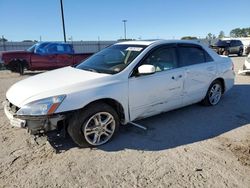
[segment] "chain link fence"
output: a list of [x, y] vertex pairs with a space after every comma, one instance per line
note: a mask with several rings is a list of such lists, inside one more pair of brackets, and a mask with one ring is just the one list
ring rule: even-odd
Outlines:
[[[73, 45], [76, 54], [77, 53], [95, 53], [106, 47], [111, 45], [117, 42], [118, 41], [71, 41], [73, 42], [68, 42], [68, 43]], [[0, 51], [6, 51], [21, 50], [25, 50], [37, 42], [2, 42], [4, 41], [0, 42]]]

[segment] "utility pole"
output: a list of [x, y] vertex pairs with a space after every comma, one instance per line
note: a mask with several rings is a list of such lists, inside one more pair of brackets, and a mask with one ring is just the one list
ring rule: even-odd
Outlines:
[[63, 28], [64, 42], [66, 42], [66, 37], [65, 26], [64, 17], [63, 6], [63, 2], [64, 1], [60, 0], [61, 10], [61, 15]]
[[3, 51], [6, 51], [5, 40], [4, 35], [2, 35], [2, 39], [3, 47]]
[[127, 20], [122, 20], [122, 21], [124, 24], [124, 38], [126, 41], [126, 24]]
[[98, 36], [98, 51], [100, 51], [100, 36]]

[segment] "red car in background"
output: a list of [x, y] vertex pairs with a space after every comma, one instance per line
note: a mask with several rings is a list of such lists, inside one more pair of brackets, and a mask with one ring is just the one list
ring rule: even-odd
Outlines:
[[74, 53], [73, 45], [65, 43], [47, 42], [42, 42], [34, 45], [24, 51], [18, 51], [0, 52], [0, 59], [6, 68], [14, 72], [18, 72], [22, 75], [25, 69], [30, 70], [49, 70], [67, 66], [70, 66], [81, 63], [85, 59], [92, 55], [92, 53]]

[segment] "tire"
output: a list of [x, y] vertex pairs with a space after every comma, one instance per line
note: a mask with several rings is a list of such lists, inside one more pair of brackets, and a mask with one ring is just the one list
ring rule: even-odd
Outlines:
[[17, 70], [20, 75], [23, 75], [24, 73], [24, 65], [20, 62], [18, 62], [17, 69], [19, 70]]
[[218, 104], [221, 98], [223, 93], [223, 89], [222, 84], [219, 80], [214, 80], [216, 81], [213, 81], [209, 87], [209, 88], [205, 97], [202, 101], [203, 104], [207, 106], [214, 106]]
[[[96, 103], [90, 105], [82, 110], [76, 112], [69, 120], [69, 124], [67, 130], [70, 136], [75, 143], [80, 147], [94, 147], [102, 145], [106, 143], [112, 139], [117, 133], [119, 129], [119, 125], [120, 123], [119, 118], [116, 111], [110, 106], [104, 103]], [[104, 121], [109, 121], [106, 123], [102, 122]]]
[[242, 56], [243, 54], [243, 50], [241, 48], [238, 54], [238, 56]]
[[223, 55], [228, 56], [229, 56], [229, 50], [225, 50], [223, 53]]

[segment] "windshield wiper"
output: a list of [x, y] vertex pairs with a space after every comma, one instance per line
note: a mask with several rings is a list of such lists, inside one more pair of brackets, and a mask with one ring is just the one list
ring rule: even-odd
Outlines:
[[90, 68], [83, 68], [83, 70], [88, 70], [86, 71], [94, 72], [98, 73], [98, 71], [94, 69]]

